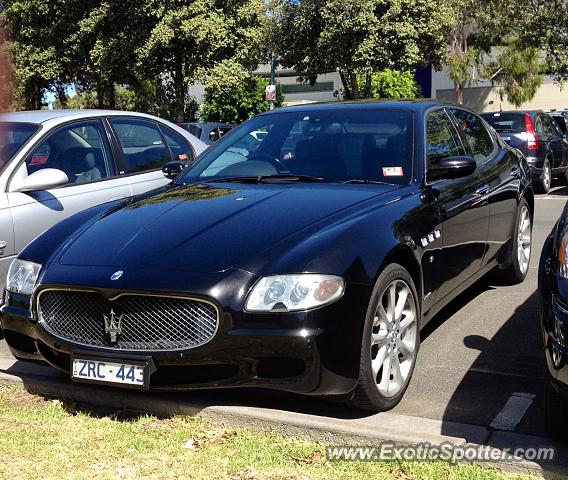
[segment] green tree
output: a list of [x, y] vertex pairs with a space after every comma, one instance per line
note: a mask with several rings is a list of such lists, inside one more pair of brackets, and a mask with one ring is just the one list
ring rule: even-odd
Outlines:
[[502, 0], [501, 5], [504, 13], [514, 11], [515, 15], [504, 15], [501, 21], [500, 31], [507, 34], [515, 40], [518, 49], [526, 48], [535, 49], [544, 54], [544, 71], [556, 76], [558, 80], [563, 81], [568, 77], [568, 3], [564, 0]]
[[38, 109], [42, 107], [43, 95], [47, 89], [56, 90], [58, 85], [69, 80], [68, 62], [70, 58], [65, 43], [77, 23], [78, 13], [83, 11], [84, 5], [78, 0], [59, 1], [55, 0], [7, 0], [3, 2], [2, 22], [6, 29], [8, 38], [7, 47], [12, 55], [14, 75], [16, 79], [16, 95], [22, 99], [21, 106], [27, 109]]
[[[435, 0], [302, 0], [274, 0], [272, 20], [278, 29], [274, 40], [281, 63], [287, 67], [294, 67], [305, 80], [313, 84], [320, 73], [338, 71], [341, 77], [345, 98], [363, 98], [371, 96], [372, 74], [387, 68], [408, 71], [425, 62], [440, 65], [446, 44], [446, 32], [453, 24], [452, 11], [442, 2]], [[361, 75], [365, 79], [361, 88], [358, 79]]]
[[[420, 96], [421, 92], [419, 85], [415, 81], [414, 76], [412, 72], [404, 72], [390, 69], [386, 69], [378, 74], [373, 74], [371, 78], [371, 98], [415, 98]], [[366, 77], [360, 76], [358, 80], [360, 90], [364, 88]]]
[[[265, 89], [270, 84], [268, 80], [254, 75], [242, 69], [239, 63], [230, 61], [223, 61], [213, 68], [205, 81], [206, 96], [201, 113], [202, 120], [233, 123], [240, 123], [257, 114], [268, 110], [270, 105], [265, 99]], [[283, 103], [283, 97], [280, 93], [277, 97], [276, 107]]]
[[455, 99], [456, 103], [463, 104], [463, 90], [468, 87], [475, 78], [476, 73], [481, 77], [485, 71], [483, 52], [491, 46], [485, 43], [487, 32], [492, 30], [488, 26], [489, 19], [488, 12], [492, 8], [494, 0], [451, 0], [446, 3], [451, 10], [453, 21], [453, 27], [449, 31], [447, 38], [447, 49], [445, 62], [448, 70], [449, 77], [454, 82]]
[[159, 2], [148, 0], [149, 4], [159, 3], [156, 13], [157, 22], [151, 31], [149, 37], [137, 51], [139, 66], [147, 66], [155, 76], [159, 77], [176, 102], [175, 111], [175, 119], [182, 122], [187, 116], [187, 106], [190, 101], [188, 90], [189, 85], [203, 79], [209, 70], [220, 61], [230, 59], [240, 64], [243, 68], [251, 70], [257, 67], [260, 59], [263, 58], [262, 50], [266, 7], [263, 0], [195, 0], [191, 2], [180, 0], [167, 0]]
[[515, 43], [504, 50], [498, 57], [497, 61], [494, 66], [496, 73], [493, 79], [501, 84], [500, 95], [502, 99], [506, 97], [514, 106], [518, 108], [525, 103], [533, 99], [542, 83], [544, 79], [542, 72], [544, 68], [544, 63], [541, 58], [541, 51], [533, 47], [521, 47]]

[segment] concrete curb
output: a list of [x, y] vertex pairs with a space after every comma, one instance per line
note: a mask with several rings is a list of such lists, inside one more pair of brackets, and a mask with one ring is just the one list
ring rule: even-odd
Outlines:
[[493, 431], [485, 427], [403, 415], [388, 412], [357, 418], [341, 418], [297, 411], [281, 410], [276, 406], [247, 406], [242, 404], [227, 402], [226, 395], [222, 398], [210, 398], [205, 394], [152, 393], [78, 384], [74, 383], [51, 368], [43, 365], [0, 358], [0, 385], [22, 385], [27, 391], [44, 396], [68, 400], [79, 404], [130, 411], [151, 413], [162, 416], [181, 415], [196, 415], [235, 426], [243, 426], [257, 431], [274, 430], [285, 435], [311, 439], [333, 445], [375, 445], [380, 442], [388, 441], [400, 446], [422, 443], [440, 444], [446, 442], [458, 445], [492, 446], [501, 450], [508, 448], [551, 447], [557, 449], [557, 458], [552, 462], [539, 463], [523, 460], [494, 463], [486, 463], [504, 470], [535, 475], [547, 478], [565, 478], [568, 474], [568, 450], [546, 438], [507, 432]]

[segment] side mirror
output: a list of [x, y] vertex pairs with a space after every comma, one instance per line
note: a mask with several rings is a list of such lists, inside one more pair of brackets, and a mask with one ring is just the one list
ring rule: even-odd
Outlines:
[[45, 190], [68, 183], [68, 177], [64, 172], [58, 169], [50, 168], [46, 168], [37, 171], [25, 177], [17, 187], [11, 191], [22, 192]]
[[189, 164], [184, 162], [178, 161], [170, 161], [165, 164], [162, 168], [162, 172], [166, 178], [172, 180], [176, 178], [179, 174], [189, 166]]
[[426, 177], [428, 181], [432, 181], [448, 179], [453, 179], [465, 177], [473, 173], [476, 169], [476, 163], [474, 158], [469, 156], [456, 156], [452, 157], [447, 157], [440, 160], [435, 167], [428, 169]]

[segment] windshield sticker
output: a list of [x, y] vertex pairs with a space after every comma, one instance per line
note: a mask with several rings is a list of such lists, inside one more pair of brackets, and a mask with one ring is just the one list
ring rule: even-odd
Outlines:
[[382, 168], [383, 176], [387, 177], [394, 176], [403, 176], [403, 168], [401, 167], [384, 167]]
[[187, 160], [188, 156], [187, 154], [179, 154], [178, 157], [181, 160]]

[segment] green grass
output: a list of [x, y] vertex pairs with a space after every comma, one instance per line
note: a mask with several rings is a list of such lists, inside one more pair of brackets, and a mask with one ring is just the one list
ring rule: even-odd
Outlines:
[[243, 480], [272, 479], [366, 479], [392, 479], [399, 480], [422, 479], [513, 479], [530, 478], [503, 473], [498, 470], [469, 464], [450, 465], [445, 463], [409, 462], [326, 462], [325, 457], [325, 445], [309, 441], [286, 438], [276, 433], [260, 434], [237, 428], [231, 428], [195, 417], [176, 417], [161, 419], [150, 416], [109, 415], [98, 412], [87, 413], [79, 411], [71, 405], [34, 396], [18, 388], [0, 387], [0, 479], [132, 479], [136, 478], [161, 479], [220, 479]]

